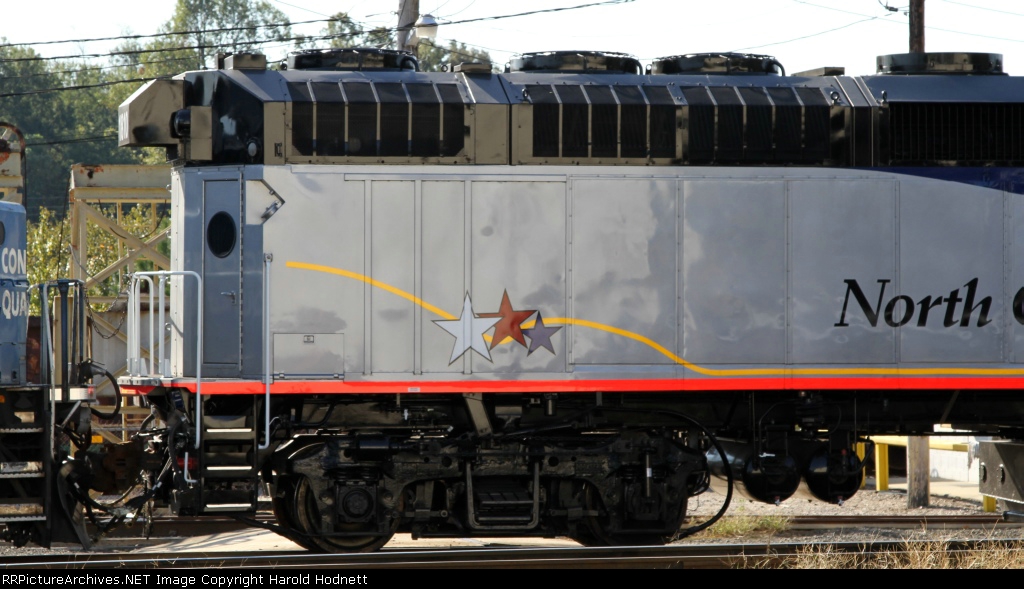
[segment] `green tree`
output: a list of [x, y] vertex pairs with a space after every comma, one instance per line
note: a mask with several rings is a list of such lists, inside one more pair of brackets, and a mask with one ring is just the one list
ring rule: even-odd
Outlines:
[[[346, 12], [337, 12], [321, 32], [321, 36], [329, 40], [330, 47], [340, 48], [359, 47], [395, 47], [397, 42], [393, 29], [381, 27], [366, 30], [358, 23], [352, 20]], [[480, 62], [490, 64], [490, 55], [485, 51], [469, 48], [465, 44], [452, 40], [445, 46], [437, 45], [428, 40], [422, 40], [418, 46], [417, 55], [421, 71], [443, 71], [445, 67], [464, 62]], [[317, 46], [314, 40], [305, 40], [299, 45], [303, 48], [311, 48]]]
[[[28, 222], [27, 241], [28, 281], [33, 285], [51, 281], [68, 276], [67, 267], [68, 257], [63, 243], [68, 239], [68, 221], [62, 221], [46, 207], [39, 209], [38, 220]], [[33, 298], [30, 309], [31, 315], [39, 315], [40, 310], [38, 298]]]
[[64, 209], [70, 166], [77, 162], [130, 163], [137, 161], [137, 154], [116, 148], [116, 106], [131, 88], [103, 67], [80, 60], [59, 60], [44, 58], [30, 48], [4, 44], [5, 39], [0, 39], [0, 78], [2, 85], [0, 92], [0, 118], [20, 129], [26, 139], [25, 161], [27, 170], [26, 191], [29, 216], [35, 220], [42, 205], [58, 213]]
[[[28, 222], [27, 243], [28, 277], [30, 284], [37, 284], [71, 276], [73, 265], [80, 265], [86, 276], [93, 276], [118, 260], [120, 256], [126, 255], [127, 251], [112, 234], [93, 224], [89, 224], [87, 230], [87, 259], [82, 260], [71, 254], [69, 246], [70, 236], [69, 218], [62, 219], [55, 213], [44, 207], [39, 210], [38, 220]], [[122, 209], [120, 225], [133, 235], [145, 241], [157, 232], [166, 228], [169, 224], [165, 209], [152, 207], [148, 205], [137, 205]], [[118, 296], [126, 286], [126, 274], [115, 274], [87, 292], [89, 296]], [[117, 220], [116, 205], [94, 205], [111, 220]], [[138, 260], [134, 266], [137, 271], [154, 270], [154, 265], [149, 260]], [[165, 255], [169, 255], [169, 241], [164, 241], [156, 249]], [[39, 314], [39, 300], [32, 300], [30, 310], [32, 314]]]
[[118, 66], [144, 72], [147, 77], [169, 76], [185, 71], [203, 69], [215, 65], [213, 61], [218, 53], [257, 52], [266, 44], [288, 42], [292, 37], [290, 24], [286, 15], [263, 0], [178, 0], [173, 16], [158, 29], [164, 35], [144, 44], [129, 40], [118, 47]]
[[393, 31], [385, 27], [379, 27], [371, 29], [364, 29], [360, 24], [355, 22], [345, 12], [338, 12], [332, 16], [326, 27], [321, 32], [324, 41], [313, 40], [306, 45], [323, 46], [326, 40], [329, 47], [336, 48], [363, 47], [385, 47], [395, 44], [395, 37]]
[[419, 63], [421, 71], [446, 71], [457, 64], [468, 62], [478, 62], [490, 65], [492, 70], [498, 69], [492, 63], [488, 52], [472, 48], [451, 39], [446, 47], [439, 46], [428, 40], [422, 40], [419, 44], [417, 50]]

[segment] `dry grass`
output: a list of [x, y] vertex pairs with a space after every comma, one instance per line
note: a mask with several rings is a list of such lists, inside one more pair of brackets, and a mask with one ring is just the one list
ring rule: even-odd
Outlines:
[[815, 545], [807, 547], [796, 556], [783, 563], [781, 568], [815, 569], [1024, 569], [1024, 542], [1018, 541], [1000, 548], [981, 550], [957, 550], [952, 548], [949, 543], [941, 541], [923, 542], [906, 542], [899, 552], [862, 552], [854, 553], [838, 551], [830, 545]]
[[728, 538], [737, 539], [756, 534], [766, 534], [770, 536], [789, 529], [790, 517], [778, 515], [735, 515], [724, 517], [701, 534], [703, 538]]

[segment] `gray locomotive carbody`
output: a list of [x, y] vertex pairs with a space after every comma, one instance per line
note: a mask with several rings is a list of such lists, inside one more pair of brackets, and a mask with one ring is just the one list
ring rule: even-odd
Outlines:
[[[121, 384], [148, 399], [168, 428], [142, 436], [174, 473], [161, 498], [180, 514], [254, 513], [261, 483], [270, 482], [280, 531], [312, 550], [374, 550], [403, 528], [415, 535], [567, 535], [585, 544], [661, 543], [705, 529], [726, 511], [733, 483], [748, 497], [775, 503], [800, 493], [840, 504], [862, 486], [864, 465], [854, 446], [873, 434], [928, 434], [938, 422], [985, 435], [1024, 438], [1024, 207], [1024, 78], [1003, 75], [999, 55], [935, 54], [879, 58], [880, 76], [847, 76], [832, 68], [787, 77], [773, 58], [728, 54], [664, 57], [643, 74], [638, 61], [620, 54], [573, 52], [526, 55], [501, 75], [478, 63], [441, 73], [417, 72], [411, 54], [371, 49], [300, 52], [277, 70], [253, 53], [224, 57], [215, 71], [191, 72], [143, 86], [119, 108], [119, 144], [165, 147], [172, 162], [172, 275], [170, 279], [169, 355], [149, 364], [136, 349]], [[687, 501], [722, 480], [725, 493], [720, 514], [702, 524], [687, 520]], [[1020, 502], [1014, 484], [990, 494]]]
[[[1024, 234], [1024, 196], [1007, 190], [923, 175], [859, 169], [712, 167], [476, 167], [287, 165], [183, 167], [174, 171], [174, 265], [200, 273], [204, 280], [204, 376], [261, 380], [263, 375], [263, 257], [270, 255], [271, 371], [276, 381], [329, 381], [380, 385], [351, 390], [401, 392], [437, 390], [490, 391], [494, 381], [512, 381], [530, 392], [829, 388], [1018, 388], [1024, 375], [1024, 257], [1017, 251]], [[194, 376], [195, 338], [189, 339], [198, 305], [181, 306], [175, 375]], [[209, 220], [226, 213], [237, 230], [237, 242], [221, 257], [210, 248]], [[506, 295], [517, 322], [497, 344], [494, 320]], [[181, 301], [196, 301], [195, 282], [181, 282]], [[964, 176], [1000, 171], [964, 170]]]

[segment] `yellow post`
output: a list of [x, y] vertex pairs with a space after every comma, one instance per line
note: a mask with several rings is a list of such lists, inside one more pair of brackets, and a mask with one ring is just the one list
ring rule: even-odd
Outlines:
[[997, 512], [997, 502], [996, 498], [989, 496], [983, 496], [982, 501], [983, 511], [987, 513]]
[[885, 491], [889, 489], [889, 463], [888, 444], [884, 444], [875, 442], [875, 463], [876, 491]]

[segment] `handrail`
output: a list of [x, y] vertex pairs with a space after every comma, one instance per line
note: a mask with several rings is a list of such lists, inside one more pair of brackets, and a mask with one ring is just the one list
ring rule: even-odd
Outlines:
[[[203, 311], [203, 279], [196, 271], [160, 271], [138, 272], [133, 274], [130, 293], [129, 334], [128, 364], [130, 374], [133, 368], [133, 359], [137, 368], [141, 371], [143, 363], [139, 349], [141, 304], [139, 287], [141, 280], [146, 280], [150, 286], [149, 293], [151, 309], [154, 299], [152, 276], [160, 278], [159, 298], [161, 309], [159, 316], [162, 330], [164, 296], [163, 292], [166, 279], [175, 276], [190, 276], [196, 278], [198, 290], [197, 297], [196, 336], [196, 376], [195, 440], [194, 447], [199, 450], [201, 441], [202, 417], [201, 369], [202, 365], [204, 316]], [[154, 335], [153, 314], [149, 313], [150, 339], [149, 376], [165, 376], [164, 372], [166, 367], [164, 363], [165, 346], [161, 343], [158, 356], [154, 352]], [[154, 371], [154, 357], [158, 370]], [[133, 353], [137, 354], [136, 358], [131, 357]]]
[[[42, 283], [31, 288], [40, 288], [40, 306], [41, 310], [40, 329], [40, 370], [39, 377], [41, 381], [45, 380], [48, 392], [50, 404], [49, 422], [52, 423], [56, 415], [56, 401], [53, 389], [53, 364], [54, 360], [52, 347], [48, 304], [49, 300], [49, 283]], [[55, 437], [52, 427], [48, 436], [50, 445], [49, 450], [50, 456], [54, 456], [55, 446]]]
[[271, 366], [270, 319], [270, 290], [271, 264], [273, 260], [273, 254], [264, 253], [263, 307], [263, 334], [264, 356], [264, 383], [265, 387], [264, 414], [264, 442], [258, 444], [257, 450], [264, 450], [270, 447], [270, 394], [272, 381]]
[[[134, 358], [130, 356], [127, 360], [129, 374], [142, 374], [144, 362], [142, 357], [139, 327], [141, 320], [141, 302], [140, 295], [141, 281], [145, 280], [148, 285], [148, 289], [150, 309], [152, 309], [154, 285], [153, 281], [145, 272], [134, 275], [131, 284], [130, 296], [136, 304], [129, 304], [130, 312], [129, 316], [128, 343], [128, 353], [132, 354], [133, 350], [138, 353]], [[150, 337], [148, 368], [146, 372], [149, 376], [154, 373], [152, 359], [154, 355], [153, 328], [152, 313], [149, 317]]]

